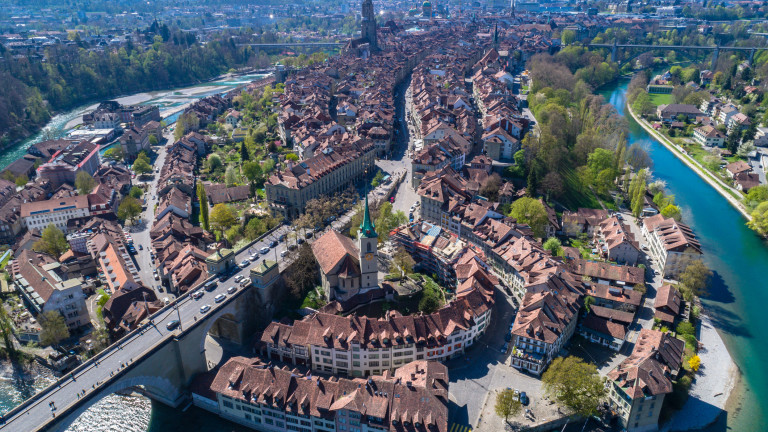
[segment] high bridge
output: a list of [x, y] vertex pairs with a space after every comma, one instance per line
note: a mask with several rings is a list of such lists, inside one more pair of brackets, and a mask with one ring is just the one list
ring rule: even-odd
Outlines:
[[611, 62], [617, 62], [619, 58], [619, 49], [626, 49], [676, 50], [708, 50], [713, 52], [711, 67], [714, 70], [716, 66], [720, 51], [744, 51], [749, 52], [749, 62], [751, 66], [756, 51], [768, 49], [768, 47], [751, 47], [729, 46], [722, 46], [718, 45], [714, 46], [675, 45], [662, 45], [640, 44], [620, 44], [616, 42], [612, 44], [606, 44], [594, 43], [588, 44], [589, 47], [598, 48], [607, 48], [611, 49]]
[[349, 42], [285, 42], [283, 43], [258, 43], [238, 44], [238, 46], [249, 46], [257, 48], [272, 48], [295, 47], [309, 47], [330, 48], [341, 47], [345, 46]]
[[[130, 333], [6, 414], [0, 420], [0, 432], [64, 431], [84, 412], [110, 394], [132, 390], [138, 390], [147, 397], [176, 408], [187, 400], [185, 389], [195, 374], [208, 371], [218, 366], [222, 358], [207, 354], [205, 344], [207, 334], [239, 344], [259, 324], [256, 320], [270, 317], [268, 312], [274, 293], [252, 285], [240, 287], [233, 281], [238, 275], [249, 277], [250, 268], [239, 269], [224, 283], [220, 283], [210, 292], [199, 287], [185, 294], [151, 316], [151, 321]], [[235, 255], [238, 264], [248, 256], [250, 250], [259, 250], [290, 229], [282, 225]], [[170, 330], [165, 327], [171, 320], [180, 320], [180, 326]], [[275, 259], [279, 249], [275, 246], [266, 257]], [[210, 305], [211, 309], [204, 314], [199, 310], [202, 305]], [[226, 299], [217, 303], [214, 298], [221, 293]], [[202, 292], [202, 297], [195, 299], [190, 295], [194, 292]], [[234, 293], [226, 292], [232, 285], [238, 288]], [[288, 263], [284, 259], [280, 267]]]

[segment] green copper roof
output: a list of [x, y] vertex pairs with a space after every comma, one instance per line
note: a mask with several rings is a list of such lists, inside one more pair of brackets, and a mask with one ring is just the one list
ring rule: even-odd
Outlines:
[[256, 266], [252, 268], [251, 269], [251, 273], [262, 274], [266, 273], [267, 272], [277, 265], [277, 261], [268, 260], [264, 260], [261, 262]]
[[360, 226], [361, 236], [368, 238], [378, 237], [375, 231], [375, 226], [370, 217], [369, 207], [368, 200], [368, 195], [366, 192], [365, 201], [365, 208], [364, 213], [363, 222]]

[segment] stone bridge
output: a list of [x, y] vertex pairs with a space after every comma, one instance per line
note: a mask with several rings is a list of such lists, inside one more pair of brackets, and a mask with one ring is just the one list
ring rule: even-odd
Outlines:
[[752, 47], [730, 46], [693, 46], [661, 45], [639, 44], [622, 44], [615, 42], [611, 44], [592, 43], [587, 46], [594, 48], [607, 48], [611, 49], [611, 61], [616, 63], [619, 59], [619, 49], [626, 49], [662, 50], [709, 50], [713, 51], [711, 66], [713, 71], [716, 67], [720, 51], [745, 51], [749, 53], [749, 63], [751, 63], [757, 50], [763, 50], [768, 49], [768, 47]]

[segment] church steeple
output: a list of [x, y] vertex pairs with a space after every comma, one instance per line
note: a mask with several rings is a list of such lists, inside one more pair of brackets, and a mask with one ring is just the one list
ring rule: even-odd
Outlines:
[[375, 226], [370, 217], [369, 205], [368, 200], [368, 194], [366, 191], [365, 198], [365, 205], [363, 221], [360, 227], [360, 231], [359, 236], [367, 238], [373, 238], [378, 237], [375, 231]]

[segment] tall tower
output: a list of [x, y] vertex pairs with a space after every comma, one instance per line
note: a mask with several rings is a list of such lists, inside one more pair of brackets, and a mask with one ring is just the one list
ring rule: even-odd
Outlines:
[[370, 217], [367, 192], [366, 194], [365, 205], [363, 221], [358, 232], [358, 243], [361, 273], [360, 288], [361, 291], [378, 286], [378, 263], [377, 250], [378, 236], [375, 230], [375, 226]]
[[376, 23], [372, 1], [373, 0], [364, 0], [362, 4], [362, 17], [361, 38], [369, 43], [371, 50], [377, 49], [377, 44]]

